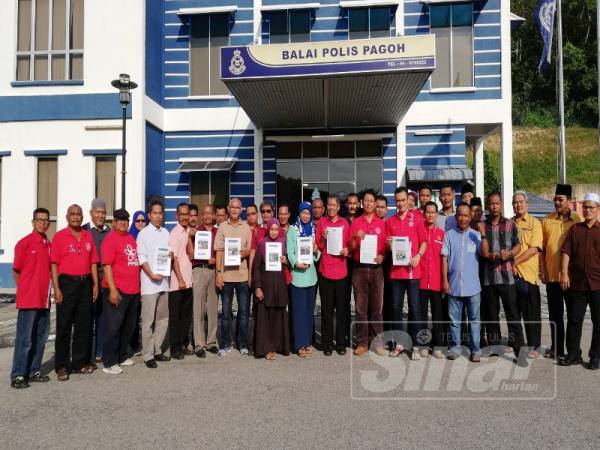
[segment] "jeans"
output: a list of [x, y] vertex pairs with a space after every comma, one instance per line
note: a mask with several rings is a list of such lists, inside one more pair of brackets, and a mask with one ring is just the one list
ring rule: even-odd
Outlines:
[[400, 330], [403, 319], [404, 298], [405, 292], [408, 299], [408, 309], [409, 333], [412, 340], [412, 346], [418, 346], [418, 333], [423, 327], [421, 311], [420, 290], [420, 279], [407, 279], [399, 280], [393, 279], [391, 281], [393, 301], [392, 306], [392, 330]]
[[16, 337], [11, 374], [11, 380], [21, 376], [26, 377], [34, 375], [40, 370], [46, 342], [49, 334], [50, 318], [49, 320], [50, 309], [20, 309], [18, 313], [16, 331]]
[[456, 354], [461, 354], [461, 324], [463, 304], [466, 306], [468, 319], [469, 343], [471, 354], [481, 354], [480, 343], [480, 304], [481, 298], [479, 293], [469, 297], [461, 297], [449, 296], [448, 310], [450, 319], [450, 327], [451, 351]]
[[249, 302], [249, 289], [248, 282], [225, 282], [223, 287], [221, 296], [222, 304], [222, 315], [220, 335], [220, 348], [223, 349], [229, 348], [231, 341], [232, 317], [232, 305], [234, 293], [235, 292], [238, 304], [237, 318], [238, 328], [237, 344], [239, 349], [248, 349]]
[[298, 350], [304, 347], [311, 347], [314, 328], [314, 312], [316, 295], [315, 294], [316, 290], [315, 286], [303, 287], [298, 287], [291, 285], [291, 292], [292, 329], [293, 331], [294, 349]]
[[128, 349], [134, 329], [137, 325], [137, 313], [139, 306], [140, 294], [128, 294], [120, 293], [120, 301], [116, 306], [109, 302], [109, 290], [104, 289], [102, 301], [103, 303], [104, 337], [103, 350], [104, 348], [103, 361], [104, 367], [108, 368], [120, 363], [127, 359], [128, 355]]
[[581, 291], [569, 290], [567, 296], [567, 323], [566, 344], [568, 355], [572, 357], [577, 357], [581, 356], [581, 349], [580, 344], [582, 331], [582, 327], [587, 306], [589, 303], [591, 319], [593, 326], [590, 348], [588, 354], [590, 358], [600, 358], [600, 290], [592, 291]]

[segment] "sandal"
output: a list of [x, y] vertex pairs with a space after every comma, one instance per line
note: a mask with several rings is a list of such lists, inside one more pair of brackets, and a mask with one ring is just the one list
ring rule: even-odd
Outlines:
[[533, 350], [528, 353], [528, 357], [531, 359], [537, 359], [540, 355], [538, 351], [534, 350]]
[[310, 347], [305, 347], [304, 350], [305, 351], [307, 355], [312, 355], [313, 351], [314, 350]]
[[277, 357], [275, 353], [273, 352], [269, 352], [265, 357], [266, 360], [271, 361], [275, 361]]
[[69, 374], [67, 370], [65, 369], [59, 369], [61, 370], [57, 371], [57, 377], [58, 381], [65, 381], [69, 380]]
[[391, 357], [399, 357], [404, 351], [404, 347], [401, 345], [396, 345], [396, 347], [392, 350], [390, 352], [388, 356]]
[[298, 351], [298, 356], [301, 357], [307, 357], [308, 355], [308, 353], [305, 348], [303, 348]]
[[421, 358], [420, 352], [418, 347], [413, 347], [411, 356], [411, 360], [414, 361], [420, 360]]
[[91, 374], [93, 371], [93, 369], [89, 366], [81, 366], [76, 372], [79, 374]]

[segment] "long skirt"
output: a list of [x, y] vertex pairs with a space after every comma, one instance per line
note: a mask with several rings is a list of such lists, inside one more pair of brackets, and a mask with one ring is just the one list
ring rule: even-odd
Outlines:
[[290, 341], [288, 315], [285, 306], [279, 307], [266, 307], [263, 302], [256, 302], [254, 322], [254, 355], [258, 358], [266, 356], [267, 353], [274, 352], [289, 356], [290, 350]]

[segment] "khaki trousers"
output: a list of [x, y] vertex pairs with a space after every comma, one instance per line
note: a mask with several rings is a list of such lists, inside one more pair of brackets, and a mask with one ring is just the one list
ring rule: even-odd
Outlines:
[[[215, 284], [215, 273], [214, 269], [206, 267], [195, 267], [193, 270], [193, 320], [194, 340], [195, 348], [216, 346], [218, 341], [216, 340], [218, 320], [218, 299]], [[205, 333], [205, 318], [207, 322], [207, 330]]]
[[168, 292], [161, 292], [159, 293], [142, 295], [141, 321], [142, 323], [141, 329], [142, 339], [142, 352], [144, 361], [148, 361], [154, 358], [154, 355], [162, 353], [161, 347], [165, 339], [168, 327], [169, 321]]

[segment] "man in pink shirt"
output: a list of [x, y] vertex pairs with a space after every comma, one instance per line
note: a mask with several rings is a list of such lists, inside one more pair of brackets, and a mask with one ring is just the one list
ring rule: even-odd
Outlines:
[[[367, 353], [370, 339], [375, 339], [375, 352], [382, 356], [386, 354], [379, 336], [382, 332], [382, 322], [383, 290], [384, 278], [382, 266], [385, 248], [385, 222], [374, 214], [376, 195], [372, 190], [366, 190], [363, 195], [362, 202], [364, 211], [361, 216], [353, 220], [350, 232], [349, 251], [353, 252], [354, 266], [352, 278], [352, 284], [354, 288], [357, 323], [356, 328], [357, 342], [358, 346], [353, 353], [357, 356], [361, 356]], [[361, 263], [361, 253], [366, 236], [375, 236], [376, 244], [375, 257], [368, 262], [365, 257]]]
[[[399, 187], [394, 191], [397, 213], [386, 221], [386, 237], [388, 248], [392, 248], [393, 237], [405, 237], [409, 238], [410, 258], [408, 265], [392, 265], [390, 271], [390, 280], [392, 287], [392, 312], [393, 330], [400, 331], [403, 318], [404, 296], [406, 292], [408, 302], [408, 308], [409, 332], [411, 340], [412, 353], [411, 360], [420, 360], [418, 333], [422, 328], [421, 323], [422, 319], [421, 314], [419, 292], [419, 280], [421, 276], [420, 262], [426, 250], [426, 239], [421, 220], [415, 216], [414, 212], [409, 209], [408, 192], [407, 187]], [[403, 353], [405, 347], [401, 342], [397, 341], [394, 349], [390, 352], [390, 356], [396, 357]]]
[[[344, 355], [350, 344], [346, 334], [347, 324], [346, 306], [347, 296], [348, 273], [346, 259], [348, 255], [348, 243], [350, 236], [350, 227], [345, 218], [339, 217], [340, 203], [338, 196], [332, 195], [327, 198], [327, 214], [318, 222], [315, 235], [318, 248], [321, 252], [321, 262], [319, 269], [321, 275], [320, 280], [321, 304], [322, 318], [321, 323], [322, 343], [324, 352], [331, 353], [333, 346], [333, 337], [334, 309], [335, 313], [336, 330], [335, 334], [336, 348], [337, 354]], [[329, 254], [327, 250], [328, 231], [333, 228], [342, 228], [341, 250], [339, 254]]]
[[136, 241], [128, 231], [130, 214], [124, 209], [116, 209], [113, 214], [113, 229], [102, 242], [101, 250], [103, 258], [102, 262], [104, 274], [102, 286], [105, 292], [103, 296], [103, 318], [104, 330], [103, 355], [104, 373], [113, 374], [119, 374], [123, 372], [122, 366], [127, 366], [135, 364], [127, 355], [129, 342], [137, 324], [137, 313], [140, 297], [140, 269], [138, 259]]
[[443, 359], [444, 355], [440, 347], [446, 345], [446, 326], [443, 322], [448, 321], [448, 311], [447, 298], [441, 294], [441, 253], [445, 232], [436, 225], [436, 220], [438, 208], [436, 203], [429, 201], [424, 208], [424, 229], [427, 245], [426, 251], [420, 262], [421, 271], [420, 288], [421, 311], [423, 322], [427, 322], [428, 306], [431, 310], [433, 331], [431, 343], [434, 357]]
[[171, 358], [180, 360], [184, 358], [184, 353], [187, 349], [182, 348], [188, 333], [191, 320], [193, 303], [192, 278], [192, 264], [186, 250], [189, 237], [188, 231], [189, 215], [189, 208], [187, 203], [180, 203], [177, 207], [177, 224], [170, 233], [169, 246], [173, 254], [173, 262], [170, 280], [170, 293], [168, 298], [169, 308], [169, 331]]

